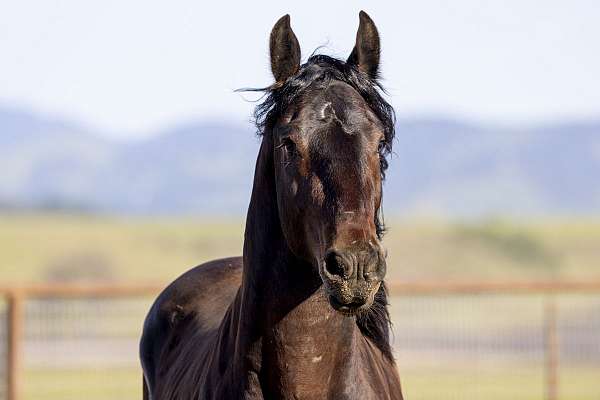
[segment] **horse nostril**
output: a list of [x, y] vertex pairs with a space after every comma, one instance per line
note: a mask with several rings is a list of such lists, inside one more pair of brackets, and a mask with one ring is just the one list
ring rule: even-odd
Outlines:
[[325, 258], [325, 267], [326, 271], [332, 275], [336, 275], [342, 277], [346, 276], [345, 275], [344, 261], [340, 255], [334, 251], [329, 251]]

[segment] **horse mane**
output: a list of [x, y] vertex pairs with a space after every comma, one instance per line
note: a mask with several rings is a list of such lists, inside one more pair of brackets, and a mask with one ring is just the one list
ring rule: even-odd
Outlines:
[[375, 296], [374, 301], [367, 311], [359, 314], [356, 319], [358, 327], [363, 335], [370, 339], [377, 348], [382, 352], [384, 356], [393, 361], [393, 356], [389, 338], [390, 329], [392, 325], [388, 309], [387, 289], [383, 281]]
[[[314, 54], [299, 69], [297, 73], [282, 83], [277, 83], [265, 88], [242, 90], [264, 92], [263, 101], [255, 107], [254, 120], [259, 135], [271, 134], [273, 127], [288, 107], [294, 103], [310, 86], [316, 83], [324, 86], [333, 81], [341, 81], [353, 87], [362, 97], [381, 122], [384, 130], [384, 145], [379, 148], [381, 179], [385, 181], [385, 173], [388, 167], [387, 157], [391, 154], [395, 130], [396, 119], [394, 109], [384, 98], [382, 94], [386, 93], [380, 82], [359, 71], [356, 66], [326, 55]], [[365, 312], [357, 316], [356, 321], [361, 332], [373, 342], [388, 359], [393, 359], [389, 338], [391, 322], [388, 310], [387, 290], [383, 282], [376, 294], [373, 305]], [[375, 223], [377, 235], [381, 239], [386, 231], [382, 208], [375, 214]]]

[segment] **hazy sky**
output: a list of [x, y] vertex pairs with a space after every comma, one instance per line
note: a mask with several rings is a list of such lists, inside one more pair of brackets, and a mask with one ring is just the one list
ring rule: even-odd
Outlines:
[[480, 1], [312, 1], [130, 1], [0, 1], [0, 105], [22, 107], [79, 120], [119, 138], [149, 134], [179, 121], [214, 116], [246, 121], [253, 107], [232, 89], [271, 84], [267, 43], [271, 27], [282, 14], [289, 13], [306, 58], [316, 46], [327, 44], [324, 52], [345, 58], [353, 46], [360, 8], [367, 10], [378, 26], [383, 41], [382, 70], [392, 101], [400, 114], [425, 114], [438, 112], [491, 122], [528, 123], [565, 118], [600, 116], [600, 1]]

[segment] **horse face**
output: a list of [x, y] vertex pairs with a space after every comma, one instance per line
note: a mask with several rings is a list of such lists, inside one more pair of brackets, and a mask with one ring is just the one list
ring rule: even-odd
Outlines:
[[308, 90], [284, 115], [274, 130], [274, 158], [278, 203], [282, 225], [288, 244], [295, 254], [309, 261], [317, 267], [334, 308], [345, 313], [352, 313], [370, 306], [385, 274], [385, 261], [384, 252], [377, 234], [375, 222], [381, 199], [380, 147], [384, 137], [381, 124], [362, 98], [351, 86], [340, 82], [332, 82], [325, 87], [317, 86]]
[[367, 308], [371, 305], [384, 277], [386, 269], [384, 252], [378, 237], [376, 222], [381, 200], [381, 188], [382, 144], [389, 151], [392, 134], [386, 138], [384, 125], [359, 90], [366, 92], [364, 87], [374, 87], [378, 72], [380, 47], [377, 29], [368, 15], [361, 11], [355, 47], [347, 61], [342, 67], [346, 74], [343, 78], [333, 76], [326, 65], [315, 64], [301, 70], [299, 44], [290, 26], [290, 16], [283, 16], [272, 29], [270, 40], [271, 68], [276, 81], [274, 87], [282, 87], [282, 93], [297, 93], [272, 127], [274, 162], [278, 207], [283, 233], [291, 251], [317, 268], [329, 296], [330, 303], [336, 310], [346, 313], [353, 313]]
[[[371, 305], [385, 275], [386, 268], [384, 252], [378, 237], [376, 222], [381, 200], [381, 167], [386, 162], [380, 159], [382, 145], [389, 149], [391, 136], [385, 137], [383, 124], [352, 84], [327, 75], [327, 71], [319, 71], [320, 65], [312, 65], [313, 71], [300, 71], [300, 47], [290, 25], [290, 18], [286, 15], [277, 22], [270, 35], [271, 68], [276, 81], [275, 86], [285, 87], [289, 79], [300, 86], [303, 74], [319, 77], [310, 81], [286, 108], [272, 128], [274, 150], [274, 162], [278, 207], [283, 232], [291, 251], [317, 268], [325, 286], [331, 304], [336, 310], [346, 313], [353, 313], [367, 308]], [[355, 47], [346, 63], [350, 73], [360, 74], [357, 79], [371, 86], [377, 78], [380, 48], [378, 32], [373, 22], [367, 14], [361, 11]]]

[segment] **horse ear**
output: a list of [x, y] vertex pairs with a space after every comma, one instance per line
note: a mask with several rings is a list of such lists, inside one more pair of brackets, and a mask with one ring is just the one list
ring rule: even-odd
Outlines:
[[271, 31], [270, 38], [270, 48], [271, 70], [277, 82], [283, 82], [298, 71], [300, 64], [301, 51], [298, 41], [290, 25], [290, 15], [285, 15], [278, 20]]
[[369, 75], [371, 78], [376, 79], [378, 75], [378, 70], [380, 58], [380, 41], [377, 29], [373, 21], [366, 12], [360, 10], [359, 17], [359, 27], [357, 32], [355, 45], [347, 61], [348, 64], [354, 65], [361, 71]]

